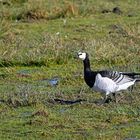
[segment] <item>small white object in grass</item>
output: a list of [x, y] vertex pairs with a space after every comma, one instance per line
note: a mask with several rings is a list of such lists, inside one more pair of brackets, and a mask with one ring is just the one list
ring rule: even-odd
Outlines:
[[66, 24], [67, 20], [65, 19], [63, 19], [63, 21], [64, 27]]
[[60, 35], [60, 32], [57, 32], [56, 35]]

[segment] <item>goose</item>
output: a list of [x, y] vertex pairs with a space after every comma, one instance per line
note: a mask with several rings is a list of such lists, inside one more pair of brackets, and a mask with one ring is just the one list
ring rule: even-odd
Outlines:
[[140, 79], [136, 78], [135, 77], [140, 75], [140, 73], [123, 72], [113, 71], [104, 70], [98, 71], [92, 71], [90, 67], [90, 62], [88, 53], [84, 52], [78, 52], [78, 57], [83, 61], [84, 69], [84, 79], [87, 85], [95, 91], [98, 92], [100, 92], [103, 98], [102, 103], [108, 103], [109, 100], [108, 96], [113, 95], [116, 103], [116, 93], [120, 91], [125, 90], [129, 87], [135, 84], [135, 82], [136, 82], [140, 81]]

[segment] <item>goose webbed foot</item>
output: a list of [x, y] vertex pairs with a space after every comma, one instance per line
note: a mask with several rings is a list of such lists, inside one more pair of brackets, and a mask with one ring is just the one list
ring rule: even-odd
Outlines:
[[112, 100], [110, 96], [108, 98], [104, 99], [104, 103], [110, 103]]
[[107, 104], [113, 101], [116, 103], [117, 103], [116, 94], [117, 93], [111, 93], [113, 94], [103, 96], [103, 98], [98, 104], [100, 105]]

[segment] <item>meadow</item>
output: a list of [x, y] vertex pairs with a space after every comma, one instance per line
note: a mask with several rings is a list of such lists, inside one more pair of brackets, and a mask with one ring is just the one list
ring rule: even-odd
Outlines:
[[128, 91], [121, 92], [117, 95], [118, 103], [111, 102], [103, 105], [98, 105], [96, 102], [101, 99], [101, 95], [93, 91], [84, 83], [83, 74], [83, 63], [77, 57], [77, 51], [84, 51], [89, 53], [92, 69], [95, 70], [107, 69], [130, 72], [140, 72], [140, 0], [1, 0], [0, 3], [0, 140], [16, 140], [25, 139], [32, 140], [36, 139], [61, 140], [126, 140], [132, 138], [136, 140], [140, 139], [140, 84], [137, 83], [132, 92]]

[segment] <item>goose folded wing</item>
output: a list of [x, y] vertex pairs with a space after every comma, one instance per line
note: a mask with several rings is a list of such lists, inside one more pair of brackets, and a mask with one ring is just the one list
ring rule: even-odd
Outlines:
[[99, 73], [103, 76], [101, 77], [106, 77], [114, 81], [116, 84], [121, 85], [125, 84], [126, 83], [134, 81], [135, 79], [132, 78], [126, 75], [123, 75], [122, 73], [115, 71], [102, 71]]
[[136, 78], [140, 79], [140, 73], [130, 72], [120, 72], [121, 74], [126, 75], [132, 78], [136, 79]]

